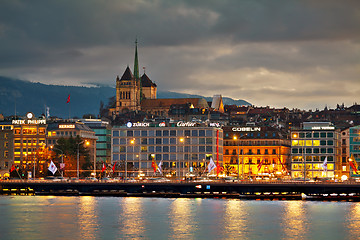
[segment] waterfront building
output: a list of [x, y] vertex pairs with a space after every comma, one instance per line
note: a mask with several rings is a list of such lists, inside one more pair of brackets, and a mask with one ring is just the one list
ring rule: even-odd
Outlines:
[[341, 141], [341, 176], [346, 176], [348, 179], [350, 176], [350, 167], [349, 163], [350, 153], [350, 133], [349, 128], [345, 128], [347, 129], [342, 130], [340, 135]]
[[360, 165], [360, 125], [357, 126], [349, 128], [349, 151], [350, 157], [349, 161], [352, 161], [351, 165], [350, 176], [351, 177], [353, 177], [360, 178], [359, 163]]
[[46, 169], [47, 165], [45, 153], [46, 151], [46, 129], [47, 125], [46, 120], [47, 119], [35, 118], [34, 113], [28, 112], [25, 119], [12, 120], [13, 129], [14, 135], [14, 165], [21, 167], [26, 172], [28, 172], [28, 177], [32, 176], [30, 172], [34, 175], [33, 170], [35, 165], [36, 171], [42, 173], [48, 169]]
[[13, 164], [14, 158], [14, 140], [13, 125], [10, 123], [0, 123], [0, 178], [3, 177], [9, 177], [9, 170]]
[[[181, 177], [194, 175], [198, 176], [207, 173], [207, 166], [211, 157], [215, 163], [219, 166], [218, 171], [222, 165], [223, 153], [222, 147], [223, 145], [223, 132], [221, 128], [202, 126], [194, 122], [185, 122], [167, 123], [163, 122], [153, 123], [133, 123], [129, 122], [126, 126], [114, 126], [112, 129], [112, 162], [126, 165], [126, 169], [128, 176], [138, 176], [143, 174], [147, 176], [162, 175]], [[154, 163], [158, 166], [161, 161], [162, 165], [162, 174], [158, 171], [154, 172]]]
[[[291, 174], [292, 178], [304, 178], [304, 175], [307, 179], [318, 178], [328, 178], [337, 179], [341, 178], [341, 169], [340, 138], [340, 130], [335, 128], [330, 122], [304, 122], [301, 129], [293, 129], [291, 132]], [[304, 163], [306, 166], [304, 169]]]
[[108, 121], [104, 121], [100, 119], [84, 119], [80, 121], [82, 122], [95, 132], [95, 136], [97, 137], [96, 144], [96, 163], [100, 163], [104, 162], [109, 163], [111, 162], [111, 129], [112, 127]]
[[[90, 160], [95, 166], [96, 162], [96, 142], [98, 138], [95, 136], [95, 132], [82, 122], [60, 122], [58, 123], [52, 123], [48, 125], [47, 130], [47, 147], [52, 148], [56, 145], [58, 140], [61, 138], [68, 138], [72, 137], [74, 138], [78, 136], [82, 139], [82, 142], [86, 147], [89, 151]], [[64, 167], [68, 170], [70, 168]]]
[[228, 172], [227, 175], [236, 175], [244, 179], [263, 178], [283, 178], [289, 175], [290, 141], [287, 133], [279, 129], [267, 126], [258, 127], [254, 125], [250, 126], [223, 126], [224, 136], [224, 169]]

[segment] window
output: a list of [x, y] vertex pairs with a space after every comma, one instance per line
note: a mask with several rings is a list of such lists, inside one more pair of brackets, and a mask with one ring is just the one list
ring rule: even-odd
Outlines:
[[140, 131], [139, 130], [135, 130], [134, 132], [134, 136], [139, 137], [140, 135]]
[[9, 147], [9, 142], [7, 141], [5, 142], [4, 143], [4, 147], [7, 148]]
[[297, 148], [292, 148], [292, 152], [293, 154], [297, 154], [299, 152]]
[[327, 148], [327, 153], [333, 153], [333, 148]]
[[154, 138], [149, 138], [149, 145], [154, 145]]
[[[268, 149], [265, 149], [265, 154], [268, 154]], [[249, 154], [251, 154], [251, 150], [249, 150]]]
[[212, 152], [212, 146], [206, 146], [206, 152]]
[[162, 144], [162, 139], [160, 138], [156, 138], [156, 144]]
[[163, 130], [163, 136], [169, 136], [169, 130]]
[[192, 130], [192, 136], [198, 136], [198, 131], [196, 130]]
[[328, 146], [333, 146], [334, 144], [333, 140], [328, 140], [327, 143]]
[[133, 131], [132, 130], [128, 130], [127, 132], [127, 136], [130, 137], [134, 136], [133, 135]]
[[156, 146], [155, 150], [156, 148], [156, 152], [161, 152], [162, 151], [162, 147], [160, 146]]
[[8, 151], [4, 151], [4, 158], [8, 158], [9, 156], [9, 152]]
[[163, 144], [169, 144], [169, 138], [163, 138]]
[[[126, 152], [126, 147], [124, 146], [120, 146], [120, 152]], [[114, 152], [115, 152], [115, 151], [114, 150]]]
[[176, 152], [176, 146], [170, 146], [170, 152]]
[[163, 148], [163, 152], [169, 152], [169, 146], [164, 146]]
[[190, 130], [185, 130], [184, 133], [185, 136], [190, 136]]
[[170, 130], [170, 136], [176, 136], [176, 130]]
[[170, 144], [176, 144], [176, 138], [170, 138]]
[[272, 154], [277, 154], [276, 151], [276, 149], [273, 149], [272, 152]]
[[156, 136], [163, 136], [161, 134], [161, 130], [156, 130]]
[[199, 136], [203, 137], [204, 135], [205, 137], [205, 130], [199, 130]]
[[313, 148], [313, 153], [316, 154], [314, 153], [319, 153], [320, 149], [318, 148]]
[[320, 146], [320, 140], [313, 140], [313, 146]]
[[113, 131], [113, 137], [118, 137], [119, 135], [119, 131]]
[[326, 146], [326, 140], [321, 140], [320, 143], [321, 146]]
[[326, 138], [326, 132], [321, 132], [320, 135], [321, 138]]
[[321, 148], [321, 153], [326, 153], [326, 148]]
[[119, 139], [118, 138], [114, 138], [113, 140], [113, 144], [116, 145], [120, 144], [119, 143]]
[[148, 135], [146, 130], [142, 130], [141, 132], [141, 136], [146, 137]]
[[312, 153], [312, 149], [310, 148], [306, 148], [306, 152], [307, 154], [311, 154]]
[[143, 145], [147, 145], [147, 138], [141, 138], [141, 144]]
[[333, 133], [332, 132], [328, 132], [327, 135], [328, 138], [333, 138]]
[[257, 153], [258, 155], [261, 154], [260, 151], [260, 149], [257, 149]]

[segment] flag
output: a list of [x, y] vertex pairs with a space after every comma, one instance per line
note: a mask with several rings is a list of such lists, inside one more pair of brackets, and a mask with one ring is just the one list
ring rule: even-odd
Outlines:
[[66, 104], [67, 103], [71, 102], [70, 101], [70, 95], [69, 93], [67, 100]]
[[260, 171], [263, 163], [263, 161], [262, 159], [258, 166], [258, 173]]
[[353, 156], [352, 154], [351, 157], [349, 159], [349, 163], [353, 170], [354, 174], [358, 174], [358, 166], [357, 162]]
[[51, 159], [51, 162], [48, 168], [49, 171], [52, 172], [53, 176], [57, 170], [57, 168]]
[[325, 157], [325, 159], [322, 165], [322, 166], [325, 172], [326, 170], [327, 172], [327, 157]]
[[160, 173], [161, 175], [162, 173], [162, 163], [163, 165], [162, 159], [158, 165], [158, 169], [157, 169]]
[[106, 169], [106, 167], [104, 163], [103, 164], [101, 172], [103, 173]]
[[60, 170], [64, 170], [65, 168], [65, 163], [60, 163]]
[[154, 174], [158, 169], [158, 167], [156, 163], [154, 158], [152, 158], [152, 166], [154, 170]]
[[112, 171], [115, 172], [115, 170], [116, 162], [115, 162], [112, 168]]
[[10, 170], [10, 172], [13, 172], [15, 170], [15, 166], [13, 164]]
[[208, 165], [208, 173], [210, 173], [214, 168], [215, 170], [216, 166], [212, 158], [211, 156], [210, 161]]

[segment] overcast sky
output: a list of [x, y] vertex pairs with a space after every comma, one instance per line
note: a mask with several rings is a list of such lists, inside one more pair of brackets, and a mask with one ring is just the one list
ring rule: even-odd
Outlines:
[[138, 38], [139, 63], [140, 71], [145, 67], [147, 75], [157, 84], [160, 91], [172, 91], [210, 96], [216, 94], [237, 99], [244, 99], [257, 106], [281, 107], [311, 109], [328, 107], [335, 107], [338, 102], [349, 106], [356, 102], [360, 104], [360, 0], [304, 0], [300, 1], [284, 0], [201, 0], [176, 1], [166, 0], [85, 0], [44, 0], [40, 1], [12, 0], [0, 0], [0, 75], [49, 84], [62, 85], [77, 85], [102, 84], [114, 86], [116, 75], [122, 75], [128, 64], [133, 71], [134, 51], [134, 41]]

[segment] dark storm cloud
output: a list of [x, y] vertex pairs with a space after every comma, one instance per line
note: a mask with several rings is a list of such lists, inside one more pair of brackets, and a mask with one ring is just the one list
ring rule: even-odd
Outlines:
[[[229, 0], [177, 1], [159, 0], [147, 1], [143, 0], [109, 1], [89, 0], [85, 1], [75, 0], [62, 1], [48, 0], [27, 1], [21, 0], [0, 0], [0, 74], [53, 84], [78, 84], [96, 83], [114, 85], [114, 76], [122, 74], [127, 65], [133, 66], [133, 53], [134, 40], [138, 36], [140, 66], [145, 66], [151, 79], [155, 81], [160, 89], [208, 95], [219, 94], [235, 98], [244, 98], [260, 105], [282, 104], [300, 107], [328, 103], [334, 104], [343, 100], [349, 104], [358, 101], [360, 65], [360, 1], [354, 0], [304, 0], [300, 1], [282, 0]], [[276, 102], [279, 97], [288, 100]]]

